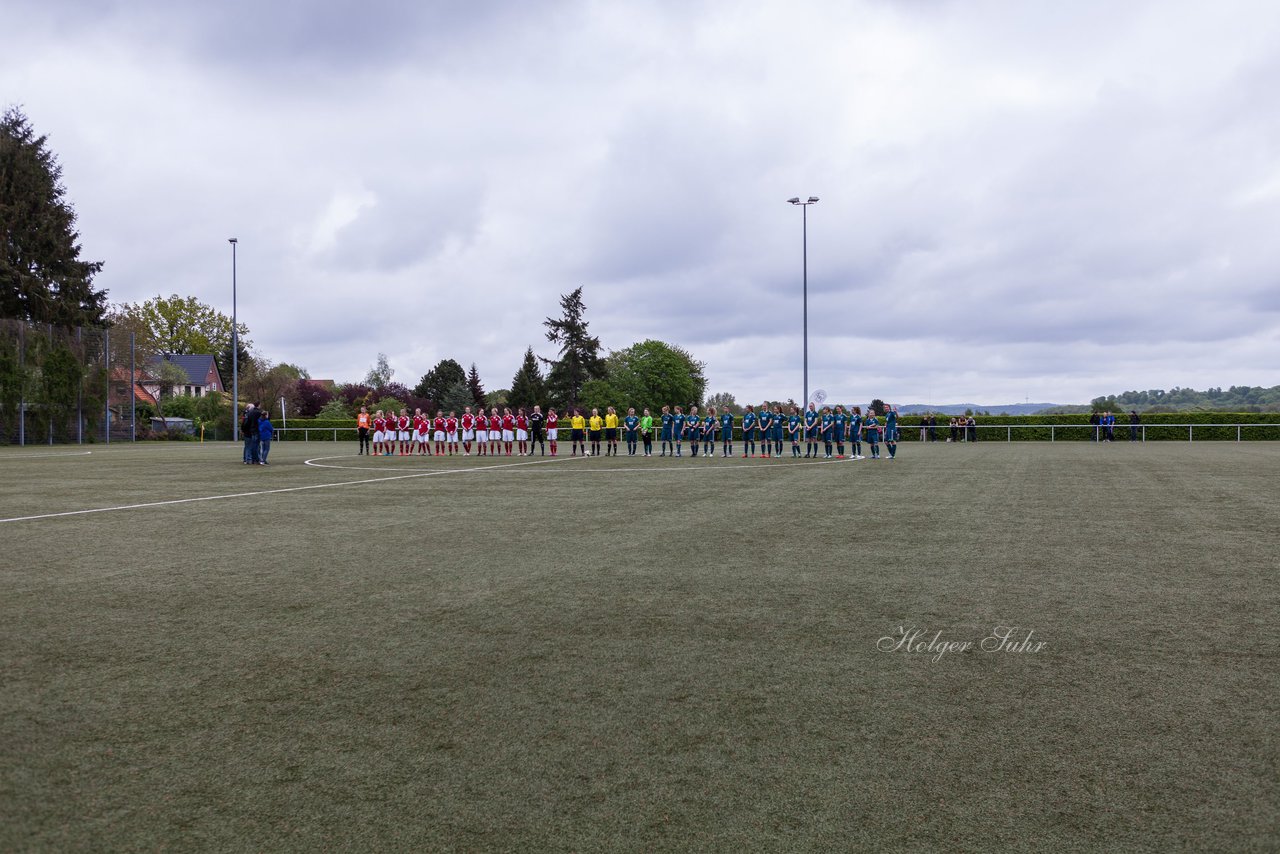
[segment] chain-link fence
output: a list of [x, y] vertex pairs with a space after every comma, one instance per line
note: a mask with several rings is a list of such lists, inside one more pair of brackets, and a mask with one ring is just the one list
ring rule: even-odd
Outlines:
[[0, 318], [0, 443], [21, 445], [129, 441], [138, 437], [140, 415], [149, 415], [152, 410], [146, 408], [139, 414], [138, 395], [149, 395], [139, 381], [141, 375], [131, 335], [98, 328], [65, 328]]

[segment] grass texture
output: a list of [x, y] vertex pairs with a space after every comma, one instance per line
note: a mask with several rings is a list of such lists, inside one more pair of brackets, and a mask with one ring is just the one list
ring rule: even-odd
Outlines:
[[[357, 458], [346, 445], [276, 443], [270, 468], [240, 466], [238, 445], [9, 449], [0, 454], [0, 519], [145, 504], [149, 506], [0, 522], [0, 850], [865, 851], [1267, 851], [1280, 847], [1276, 722], [1280, 719], [1278, 443], [909, 445], [895, 462], [690, 459]], [[983, 649], [998, 627], [1014, 627], [1021, 651]]]

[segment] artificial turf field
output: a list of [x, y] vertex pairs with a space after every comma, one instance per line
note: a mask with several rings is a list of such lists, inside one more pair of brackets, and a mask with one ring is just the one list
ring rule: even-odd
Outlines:
[[[239, 446], [179, 444], [0, 451], [0, 519], [142, 504], [154, 505], [0, 523], [0, 850], [867, 851], [1273, 851], [1280, 847], [1277, 734], [1280, 718], [1279, 443], [903, 445], [897, 462], [646, 459], [357, 458], [348, 444], [276, 443], [269, 468], [241, 466]], [[976, 646], [943, 654], [894, 648], [899, 627]], [[1046, 644], [1037, 653], [982, 650], [997, 625]]]

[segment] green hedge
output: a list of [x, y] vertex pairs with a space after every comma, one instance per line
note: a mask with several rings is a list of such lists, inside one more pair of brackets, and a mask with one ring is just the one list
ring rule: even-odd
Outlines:
[[[975, 416], [979, 441], [1051, 441], [1088, 441], [1094, 438], [1094, 428], [1089, 424], [1087, 413], [1069, 415]], [[1268, 426], [1246, 427], [1239, 432], [1242, 440], [1280, 440], [1280, 413], [1183, 412], [1146, 414], [1141, 417], [1147, 441], [1187, 441], [1189, 428], [1168, 425], [1246, 424]], [[291, 432], [298, 428], [338, 429], [338, 441], [356, 441], [355, 419], [289, 418], [288, 431], [282, 438], [291, 441], [302, 439], [302, 435]], [[1192, 430], [1194, 441], [1236, 441], [1236, 427], [1218, 427], [1200, 426]], [[918, 441], [921, 416], [911, 415], [900, 418], [901, 437], [903, 442]], [[1128, 417], [1118, 413], [1116, 417], [1125, 419], [1115, 425], [1116, 441], [1128, 441]], [[935, 433], [938, 441], [944, 441], [950, 436], [946, 418], [940, 418]], [[309, 441], [330, 441], [333, 436], [312, 433]], [[561, 427], [561, 439], [568, 442], [567, 428]], [[741, 441], [740, 427], [735, 433], [735, 441]]]

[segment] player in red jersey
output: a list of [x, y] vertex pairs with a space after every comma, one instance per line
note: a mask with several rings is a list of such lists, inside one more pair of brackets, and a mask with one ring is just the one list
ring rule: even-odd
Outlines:
[[433, 436], [436, 456], [445, 454], [445, 419], [443, 410], [438, 410], [433, 421]]
[[383, 455], [385, 436], [385, 432], [387, 424], [386, 419], [382, 410], [378, 410], [375, 414], [373, 421], [374, 432], [373, 439], [373, 454], [379, 456]]
[[513, 447], [515, 439], [515, 420], [510, 408], [505, 408], [503, 412], [502, 421], [502, 436], [506, 456], [511, 456], [513, 452]]
[[471, 451], [471, 445], [474, 440], [475, 419], [471, 411], [471, 407], [467, 405], [461, 418], [462, 442], [464, 454], [469, 456]]
[[397, 422], [399, 450], [400, 456], [411, 455], [412, 428], [412, 420], [409, 416], [406, 409], [401, 408]]
[[532, 451], [530, 447], [528, 429], [529, 431], [529, 421], [523, 408], [519, 408], [515, 418], [516, 430], [516, 440], [518, 444], [518, 452], [520, 456], [532, 455]]
[[427, 422], [420, 408], [416, 408], [414, 413], [413, 420], [414, 451], [419, 455], [423, 454], [427, 441]]
[[489, 431], [489, 451], [491, 455], [498, 456], [501, 452], [501, 420], [498, 409], [494, 406], [488, 419]]
[[451, 410], [445, 421], [445, 429], [449, 455], [454, 455], [458, 450], [458, 419], [455, 411]]
[[547, 440], [550, 447], [550, 454], [553, 458], [557, 455], [558, 417], [554, 408], [549, 407], [546, 416], [545, 424]]

